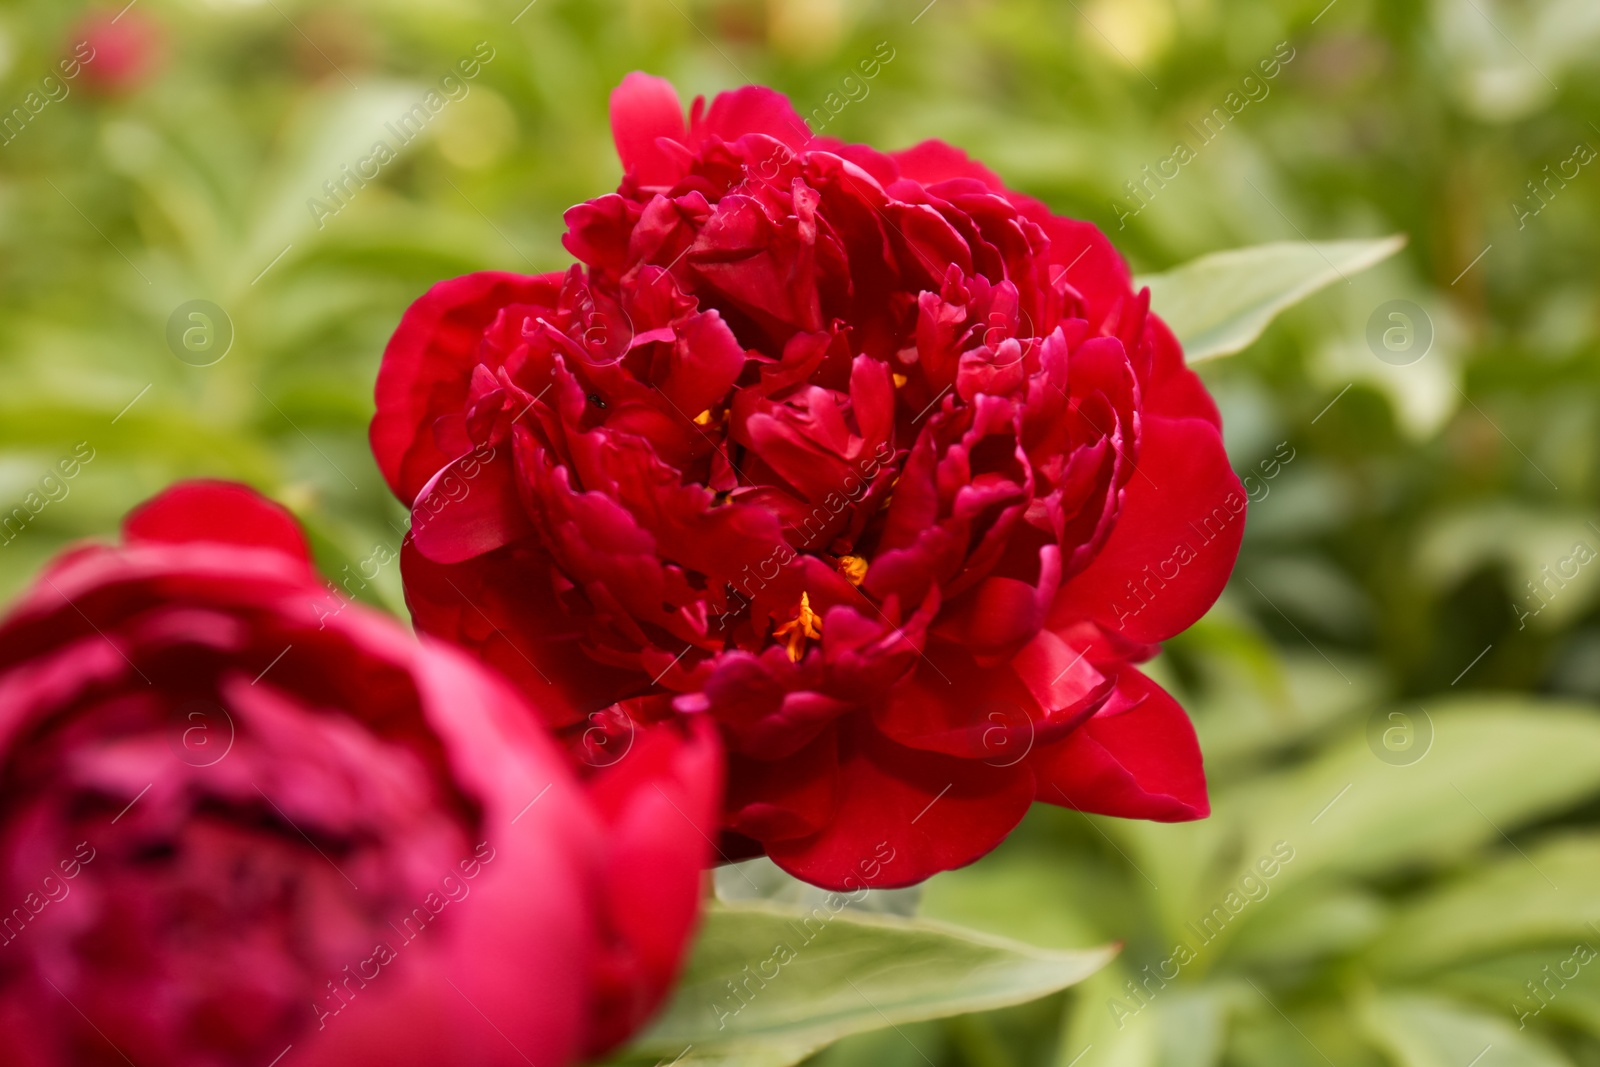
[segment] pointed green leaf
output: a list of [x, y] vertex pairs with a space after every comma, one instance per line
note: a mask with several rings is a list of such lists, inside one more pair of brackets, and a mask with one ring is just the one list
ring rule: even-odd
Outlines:
[[1086, 982], [1074, 995], [1065, 1013], [1053, 1067], [1087, 1067], [1091, 1060], [1098, 1067], [1159, 1067], [1162, 1035], [1161, 1021], [1155, 1010], [1134, 1010], [1139, 1007], [1125, 991], [1125, 983], [1134, 979], [1134, 974], [1125, 961], [1106, 968]]
[[1574, 939], [1600, 944], [1600, 933], [1592, 921], [1600, 916], [1600, 836], [1591, 833], [1566, 836], [1523, 849], [1502, 849], [1499, 862], [1476, 869], [1448, 887], [1432, 893], [1396, 915], [1385, 937], [1374, 946], [1373, 961], [1381, 967], [1414, 972], [1532, 944], [1569, 945]]
[[1358, 1015], [1369, 1038], [1389, 1052], [1398, 1067], [1537, 1067], [1570, 1067], [1570, 1062], [1550, 1046], [1511, 1025], [1509, 1014], [1489, 1015], [1440, 997], [1386, 992], [1373, 998]]
[[1052, 951], [925, 921], [831, 909], [826, 903], [806, 910], [769, 903], [711, 906], [683, 978], [662, 1015], [617, 1061], [631, 1063], [679, 1059], [679, 1067], [727, 1062], [781, 1067], [847, 1035], [907, 1023], [1005, 1007], [1043, 997], [1091, 976], [1116, 954], [1114, 946], [1078, 951]]
[[1581, 1028], [1591, 1036], [1600, 1036], [1600, 966], [1595, 965], [1593, 938], [1585, 938], [1565, 946], [1552, 945], [1466, 963], [1452, 963], [1448, 968], [1429, 976], [1429, 982], [1444, 992], [1496, 1009], [1504, 1009], [1520, 1026], [1543, 1028], [1553, 1022]]
[[1138, 284], [1151, 288], [1151, 307], [1178, 336], [1190, 363], [1238, 352], [1256, 340], [1278, 314], [1334, 282], [1343, 281], [1393, 255], [1407, 242], [1404, 234], [1377, 239], [1318, 242], [1279, 242], [1206, 255], [1165, 273], [1139, 279]]
[[1401, 707], [1419, 738], [1432, 736], [1413, 763], [1399, 766], [1380, 758], [1367, 735], [1347, 736], [1308, 763], [1217, 792], [1212, 821], [1238, 827], [1246, 842], [1242, 853], [1248, 863], [1282, 840], [1296, 851], [1274, 882], [1275, 891], [1324, 869], [1372, 874], [1457, 860], [1467, 849], [1490, 843], [1503, 847], [1503, 834], [1600, 791], [1600, 720], [1588, 704], [1521, 697], [1483, 697], [1433, 701]]

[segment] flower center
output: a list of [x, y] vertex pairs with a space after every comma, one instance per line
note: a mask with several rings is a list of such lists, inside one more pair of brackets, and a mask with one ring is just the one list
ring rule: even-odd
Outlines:
[[780, 638], [787, 637], [787, 653], [792, 662], [798, 663], [804, 655], [805, 642], [807, 638], [818, 639], [822, 636], [822, 618], [810, 608], [808, 593], [803, 592], [796, 618], [777, 627], [774, 631], [774, 636]]

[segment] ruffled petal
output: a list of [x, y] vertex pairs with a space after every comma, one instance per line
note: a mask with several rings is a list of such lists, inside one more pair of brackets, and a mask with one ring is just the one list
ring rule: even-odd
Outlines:
[[531, 534], [534, 528], [523, 509], [515, 483], [515, 464], [508, 447], [502, 447], [483, 460], [472, 452], [444, 467], [420, 492], [413, 510], [412, 536], [418, 550], [435, 563], [457, 563], [493, 551]]
[[1125, 488], [1122, 508], [1106, 544], [1085, 569], [1062, 587], [1047, 624], [1056, 629], [1082, 619], [1089, 619], [1132, 642], [1157, 642], [1168, 639], [1196, 622], [1217, 598], [1231, 573], [1243, 534], [1247, 499], [1244, 489], [1228, 464], [1220, 433], [1204, 419], [1145, 418], [1137, 469]]
[[738, 755], [730, 756], [728, 790], [724, 805], [726, 826], [739, 835], [759, 843], [810, 837], [824, 829], [832, 819], [837, 806], [838, 761], [836, 731], [831, 725], [808, 745], [780, 760], [761, 760]]
[[500, 272], [480, 272], [436, 284], [407, 310], [385, 351], [375, 387], [376, 409], [369, 431], [370, 444], [383, 477], [402, 502], [410, 507], [425, 484], [442, 468], [468, 448], [447, 452], [435, 440], [434, 422], [444, 415], [459, 415], [466, 405], [471, 377], [484, 334], [505, 306], [519, 304], [555, 305], [564, 275], [527, 276]]
[[1201, 753], [1192, 724], [1179, 704], [1158, 685], [1134, 668], [1124, 666], [1118, 679], [1116, 698], [1060, 744], [1036, 751], [1032, 761], [1038, 778], [1038, 800], [1091, 813], [1168, 822], [1205, 818], [1210, 811]]
[[408, 541], [401, 548], [401, 565], [407, 604], [417, 629], [461, 645], [514, 681], [550, 727], [564, 726], [583, 721], [590, 713], [633, 695], [650, 680], [641, 673], [599, 664], [581, 650], [587, 633], [583, 619], [572, 615], [561, 596], [569, 589], [546, 555], [525, 545], [509, 546], [458, 564], [435, 564]]
[[816, 836], [768, 843], [768, 856], [788, 873], [820, 887], [841, 891], [911, 886], [938, 872], [964, 866], [992, 850], [1020, 821], [1034, 797], [1033, 774], [1025, 763], [1006, 767], [903, 747], [892, 742], [867, 723], [859, 721], [840, 728], [837, 814], [832, 822]]

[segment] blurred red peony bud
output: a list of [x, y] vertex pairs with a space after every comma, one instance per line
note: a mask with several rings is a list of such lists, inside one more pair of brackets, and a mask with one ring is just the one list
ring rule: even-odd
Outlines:
[[312, 569], [305, 539], [288, 513], [240, 485], [187, 482], [132, 513], [121, 546], [84, 545], [57, 558], [0, 623], [0, 1032], [6, 1063], [23, 1067], [116, 1063], [328, 1067], [347, 1064], [564, 1064], [605, 1050], [648, 1017], [672, 979], [695, 917], [721, 776], [715, 734], [693, 721], [640, 734], [627, 761], [579, 781], [520, 696], [494, 674], [442, 643], [415, 639], [390, 618], [331, 596]]
[[119, 14], [109, 11], [94, 12], [81, 19], [69, 34], [68, 45], [82, 65], [81, 82], [92, 91], [109, 97], [130, 93], [142, 87], [153, 75], [161, 63], [164, 41], [159, 25], [130, 6]]

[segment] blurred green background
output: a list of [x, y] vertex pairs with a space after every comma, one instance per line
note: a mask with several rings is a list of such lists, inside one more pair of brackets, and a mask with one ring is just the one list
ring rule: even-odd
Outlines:
[[[399, 543], [402, 519], [365, 449], [373, 378], [385, 340], [407, 304], [434, 280], [476, 269], [564, 268], [561, 211], [618, 180], [605, 114], [608, 90], [635, 67], [672, 77], [686, 97], [758, 80], [830, 116], [825, 133], [895, 148], [932, 136], [960, 145], [1060, 212], [1097, 221], [1145, 274], [1221, 249], [1280, 240], [1410, 234], [1401, 256], [1294, 309], [1245, 353], [1206, 365], [1237, 471], [1257, 479], [1236, 579], [1208, 619], [1170, 646], [1153, 668], [1194, 713], [1207, 754], [1217, 815], [1203, 824], [1151, 827], [1041, 809], [989, 860], [930, 882], [922, 913], [1058, 947], [1125, 941], [1120, 962], [1085, 986], [1028, 1006], [851, 1038], [820, 1057], [833, 1065], [1450, 1065], [1600, 1064], [1600, 965], [1591, 966], [1600, 921], [1600, 511], [1597, 507], [1600, 169], [1588, 164], [1600, 142], [1600, 8], [1590, 0], [935, 0], [405, 0], [394, 2], [137, 0], [111, 29], [148, 51], [148, 65], [115, 80], [115, 34], [76, 79], [40, 88], [84, 34], [77, 4], [29, 0], [0, 9], [0, 108], [28, 111], [0, 143], [0, 518], [0, 586], [7, 597], [68, 540], [111, 532], [126, 509], [180, 476], [239, 477], [285, 501], [308, 522], [327, 573], [343, 579]], [[389, 123], [473, 53], [492, 56], [420, 136], [342, 206], [323, 187], [364, 158]], [[1119, 229], [1129, 189], [1269, 57], [1293, 55], [1227, 127]], [[1433, 344], [1406, 366], [1380, 360], [1366, 338], [1375, 311], [1401, 299]], [[1207, 944], [1187, 932], [1281, 841], [1294, 854]], [[367, 564], [359, 595], [402, 612], [396, 567]], [[873, 54], [893, 56], [865, 86], [843, 80]], [[1199, 946], [1169, 982], [1175, 946]], [[190, 320], [197, 299], [226, 313]]]

